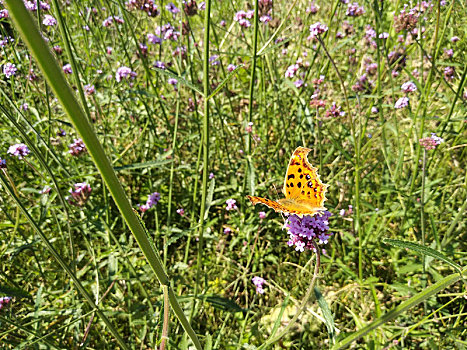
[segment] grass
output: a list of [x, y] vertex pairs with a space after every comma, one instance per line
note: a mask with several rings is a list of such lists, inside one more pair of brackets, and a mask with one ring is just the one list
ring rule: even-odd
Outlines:
[[[4, 348], [189, 349], [291, 348], [296, 349], [363, 347], [382, 348], [462, 348], [467, 342], [465, 307], [466, 122], [465, 6], [462, 2], [435, 3], [405, 15], [403, 2], [362, 2], [366, 13], [349, 17], [353, 4], [318, 2], [316, 15], [305, 2], [275, 2], [268, 13], [272, 21], [263, 24], [268, 2], [206, 2], [205, 8], [174, 3], [182, 11], [172, 14], [163, 3], [158, 3], [159, 15], [151, 17], [144, 11], [129, 7], [122, 1], [50, 2], [51, 8], [26, 12], [21, 2], [6, 1], [10, 15], [0, 20], [0, 38], [14, 38], [2, 43], [0, 59], [0, 127], [3, 133], [0, 210], [0, 296], [13, 298], [0, 309], [0, 342]], [[308, 160], [319, 169], [322, 182], [329, 184], [325, 205], [332, 214], [328, 224], [333, 235], [316, 255], [308, 249], [301, 253], [288, 246], [283, 217], [265, 207], [253, 207], [244, 196], [252, 194], [277, 200], [290, 156], [297, 145], [312, 148]], [[161, 44], [152, 44], [148, 35], [169, 22], [173, 27]], [[20, 159], [6, 152], [11, 145], [25, 143], [32, 152]], [[427, 151], [419, 141], [434, 132], [445, 141]], [[68, 145], [80, 137], [88, 150], [77, 156], [70, 155]], [[92, 193], [72, 196], [69, 192], [76, 183], [89, 183]], [[329, 26], [327, 30], [311, 40], [309, 26], [319, 21]], [[252, 10], [247, 28], [233, 17], [239, 10]], [[147, 211], [142, 210], [151, 193], [159, 192], [160, 200]], [[253, 276], [265, 278], [264, 294], [256, 293]], [[405, 93], [400, 86], [411, 80], [417, 90]], [[408, 96], [408, 106], [395, 109], [396, 100]], [[118, 68], [128, 66], [127, 75], [117, 82]], [[235, 199], [237, 210], [226, 210], [226, 200]], [[49, 14], [58, 20], [52, 27], [43, 24]], [[70, 62], [73, 74], [63, 74], [61, 67]], [[284, 75], [288, 69], [296, 70], [291, 78]]]

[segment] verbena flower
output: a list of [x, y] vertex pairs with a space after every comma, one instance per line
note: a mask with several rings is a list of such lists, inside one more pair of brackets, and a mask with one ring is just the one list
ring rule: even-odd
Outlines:
[[155, 193], [150, 194], [145, 204], [144, 205], [140, 205], [140, 209], [143, 213], [151, 208], [156, 205], [157, 205], [160, 200], [160, 193], [156, 192], [153, 192]]
[[237, 208], [236, 204], [236, 200], [232, 199], [228, 199], [226, 202], [227, 206], [226, 205], [226, 210], [228, 211], [232, 210], [236, 210]]
[[215, 177], [214, 173], [211, 172], [209, 175], [209, 179], [213, 179]]
[[288, 217], [285, 227], [288, 229], [289, 241], [286, 243], [290, 246], [294, 246], [296, 251], [313, 250], [314, 252], [313, 240], [319, 244], [327, 244], [332, 233], [329, 233], [328, 219], [332, 215], [329, 211], [325, 211], [312, 216], [305, 216], [301, 218], [296, 215], [292, 215]]
[[12, 298], [8, 296], [4, 296], [6, 297], [0, 297], [0, 310], [11, 302]]
[[442, 138], [437, 136], [436, 133], [431, 133], [431, 136], [429, 137], [423, 138], [419, 140], [420, 145], [427, 150], [431, 150], [436, 148], [439, 145], [444, 142], [444, 138], [443, 140]]
[[147, 35], [147, 39], [149, 43], [154, 44], [161, 44], [163, 40], [159, 37], [154, 34], [150, 33], [148, 34]]
[[262, 220], [266, 218], [266, 213], [264, 211], [260, 211], [262, 212], [259, 212], [259, 218]]
[[363, 6], [361, 6], [356, 2], [352, 3], [349, 3], [346, 11], [346, 15], [348, 16], [357, 17], [362, 15], [366, 12]]
[[68, 153], [72, 155], [73, 156], [78, 156], [86, 152], [87, 150], [85, 145], [82, 139], [78, 138], [79, 139], [74, 139], [74, 142], [68, 146], [69, 150]]
[[179, 10], [171, 1], [167, 6], [166, 4], [166, 9], [173, 14], [176, 14], [180, 12], [180, 8]]
[[46, 26], [55, 26], [57, 24], [57, 20], [52, 16], [47, 14], [43, 16], [45, 17], [44, 18], [42, 23]]
[[335, 117], [344, 116], [345, 114], [345, 112], [341, 111], [341, 106], [337, 106], [335, 102], [333, 102], [331, 107], [330, 109], [326, 111], [326, 117]]
[[185, 212], [186, 211], [182, 208], [178, 208], [180, 209], [177, 209], [177, 213], [182, 216], [184, 216]]
[[77, 183], [72, 186], [75, 187], [69, 190], [70, 196], [65, 197], [69, 204], [75, 206], [80, 207], [84, 206], [88, 199], [92, 191], [91, 187], [86, 183], [84, 182], [82, 183]]
[[65, 64], [62, 69], [64, 70], [62, 71], [66, 74], [72, 74], [72, 69], [70, 64]]
[[412, 81], [408, 81], [401, 86], [401, 90], [406, 93], [411, 92], [417, 91], [417, 89], [416, 85]]
[[136, 78], [136, 72], [132, 71], [129, 67], [123, 66], [118, 68], [116, 74], [115, 78], [117, 82], [119, 82], [123, 79], [133, 79], [135, 76]]
[[89, 96], [94, 94], [95, 92], [95, 86], [91, 84], [88, 84], [84, 86], [84, 90], [85, 94]]
[[237, 66], [233, 64], [229, 64], [227, 67], [228, 72], [230, 72], [234, 71], [237, 67]]
[[173, 86], [176, 91], [177, 89], [178, 80], [174, 78], [169, 78], [168, 81], [169, 84]]
[[299, 69], [299, 65], [298, 64], [294, 64], [290, 66], [289, 66], [286, 71], [285, 73], [285, 77], [291, 78], [295, 76], [295, 74], [298, 70]]
[[0, 158], [0, 169], [5, 169], [7, 168], [6, 161], [5, 159]]
[[396, 109], [400, 109], [405, 108], [409, 105], [409, 98], [407, 97], [400, 97], [396, 102], [394, 106]]
[[10, 77], [15, 75], [17, 71], [15, 64], [8, 62], [3, 66], [3, 73], [4, 73], [6, 78], [10, 78]]
[[316, 37], [328, 31], [328, 26], [319, 22], [315, 22], [317, 23], [312, 24], [309, 29], [310, 31], [310, 35], [308, 38], [308, 40], [312, 39], [316, 39]]
[[255, 276], [252, 278], [252, 282], [256, 287], [256, 292], [259, 294], [264, 294], [264, 290], [263, 285], [266, 281], [262, 278], [257, 276]]
[[10, 146], [7, 152], [9, 154], [13, 156], [15, 156], [19, 159], [21, 159], [26, 156], [30, 153], [30, 151], [26, 145], [22, 143], [18, 143], [20, 144], [17, 144]]

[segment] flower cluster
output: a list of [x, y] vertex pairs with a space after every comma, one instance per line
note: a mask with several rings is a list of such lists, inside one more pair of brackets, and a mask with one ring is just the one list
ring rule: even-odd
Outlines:
[[256, 276], [252, 278], [252, 282], [256, 287], [256, 292], [259, 294], [264, 294], [263, 284], [266, 282], [265, 279], [264, 279], [260, 277]]
[[76, 156], [76, 157], [86, 152], [87, 150], [85, 145], [82, 139], [74, 139], [74, 142], [68, 146], [69, 150], [68, 153], [72, 155], [72, 156]]
[[3, 67], [3, 72], [6, 78], [10, 78], [10, 77], [15, 75], [17, 71], [15, 64], [8, 62]]
[[400, 97], [396, 102], [393, 108], [400, 109], [407, 107], [409, 104], [409, 98], [407, 97]]
[[241, 26], [247, 28], [251, 26], [251, 22], [248, 20], [251, 19], [254, 17], [254, 11], [252, 10], [250, 10], [246, 12], [242, 10], [240, 11], [238, 11], [234, 16], [234, 21], [238, 22], [240, 25]]
[[356, 2], [352, 3], [349, 3], [347, 8], [346, 13], [347, 16], [356, 17], [363, 15], [366, 12], [363, 6], [361, 6]]
[[145, 204], [139, 206], [139, 208], [143, 213], [145, 212], [154, 206], [157, 205], [160, 200], [160, 193], [156, 192], [150, 194]]
[[3, 297], [0, 297], [0, 310], [5, 306], [9, 304], [12, 298], [7, 296]]
[[335, 102], [333, 102], [331, 108], [325, 112], [327, 113], [325, 114], [327, 118], [334, 117], [344, 116], [345, 114], [345, 112], [341, 111], [341, 106], [337, 106]]
[[313, 216], [305, 216], [301, 218], [296, 215], [289, 216], [285, 226], [288, 230], [289, 236], [289, 240], [287, 244], [290, 246], [294, 246], [296, 251], [302, 252], [306, 249], [314, 251], [313, 241], [318, 240], [318, 244], [327, 244], [328, 240], [333, 233], [329, 233], [328, 218], [332, 215], [328, 210]]
[[15, 156], [19, 159], [21, 159], [29, 154], [30, 152], [29, 148], [25, 144], [21, 143], [19, 144], [17, 144], [10, 146], [7, 152], [9, 154], [13, 156]]
[[232, 210], [236, 210], [237, 208], [236, 204], [236, 200], [232, 199], [228, 199], [226, 202], [227, 206], [226, 205], [226, 210], [228, 211]]
[[317, 23], [311, 25], [309, 29], [310, 31], [310, 35], [308, 38], [308, 40], [315, 39], [321, 34], [322, 34], [328, 31], [328, 26], [319, 22], [315, 22]]
[[110, 27], [113, 23], [114, 21], [119, 24], [123, 24], [124, 22], [124, 20], [117, 16], [110, 16], [103, 21], [102, 25], [105, 27]]
[[415, 92], [417, 89], [416, 84], [411, 81], [409, 81], [401, 85], [401, 90], [406, 93], [411, 92]]
[[43, 25], [50, 27], [48, 26], [55, 26], [57, 24], [57, 20], [52, 16], [47, 14], [45, 16], [44, 14]]
[[444, 138], [443, 140], [442, 138], [437, 136], [436, 133], [431, 133], [431, 136], [429, 137], [423, 138], [419, 140], [420, 145], [427, 150], [431, 150], [436, 148], [439, 145], [444, 142]]
[[92, 191], [91, 187], [88, 184], [84, 182], [82, 183], [77, 183], [73, 185], [74, 189], [73, 188], [69, 190], [70, 196], [65, 197], [69, 204], [74, 206], [81, 207], [86, 203]]
[[137, 9], [146, 12], [148, 16], [152, 17], [156, 17], [160, 12], [154, 0], [131, 0], [126, 3], [127, 8], [130, 10]]
[[158, 26], [155, 31], [155, 34], [164, 40], [170, 40], [177, 41], [181, 34], [169, 23], [166, 24], [162, 26]]
[[116, 75], [115, 77], [117, 82], [119, 82], [123, 79], [127, 79], [136, 77], [136, 72], [132, 71], [129, 67], [123, 66], [117, 69]]

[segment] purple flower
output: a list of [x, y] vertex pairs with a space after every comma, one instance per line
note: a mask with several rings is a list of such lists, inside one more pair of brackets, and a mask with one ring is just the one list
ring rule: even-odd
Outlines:
[[379, 112], [378, 108], [374, 106], [371, 108], [371, 113], [375, 114]]
[[209, 63], [213, 66], [215, 66], [220, 65], [220, 61], [218, 60], [219, 56], [220, 55], [214, 55], [209, 58]]
[[154, 34], [150, 33], [146, 35], [149, 43], [154, 44], [160, 44], [162, 43], [162, 39]]
[[381, 39], [387, 39], [389, 37], [389, 33], [385, 32], [381, 33], [379, 35], [380, 40]]
[[205, 10], [206, 3], [204, 2], [206, 1], [202, 1], [198, 6], [198, 9], [202, 11]]
[[185, 212], [183, 208], [179, 208], [178, 210], [177, 208], [177, 212], [180, 216], [184, 216]]
[[45, 17], [44, 18], [42, 23], [46, 26], [55, 26], [57, 24], [57, 20], [52, 16], [47, 14], [43, 16]]
[[209, 179], [213, 179], [215, 177], [214, 173], [211, 172], [209, 175]]
[[87, 150], [85, 145], [81, 138], [77, 138], [79, 139], [74, 139], [74, 142], [68, 146], [69, 150], [68, 153], [72, 155], [72, 156], [76, 156], [76, 157], [86, 152]]
[[263, 15], [259, 18], [260, 22], [265, 23], [267, 23], [271, 21], [272, 19], [270, 15]]
[[328, 240], [332, 233], [328, 233], [329, 229], [328, 220], [332, 214], [326, 210], [313, 216], [305, 216], [301, 219], [296, 215], [289, 216], [285, 226], [288, 230], [289, 237], [288, 246], [294, 246], [296, 251], [302, 252], [307, 249], [310, 250], [315, 250], [312, 242], [318, 239], [318, 244], [327, 244]]
[[259, 294], [264, 294], [263, 284], [266, 282], [263, 278], [256, 276], [252, 278], [252, 282], [256, 287], [256, 292]]
[[62, 137], [66, 136], [66, 134], [65, 129], [64, 131], [61, 127], [57, 133], [57, 136]]
[[62, 68], [64, 73], [67, 74], [72, 74], [72, 69], [70, 64], [67, 64], [62, 67], [64, 68]]
[[19, 159], [21, 159], [26, 156], [30, 153], [30, 151], [26, 145], [22, 143], [18, 143], [20, 144], [17, 144], [10, 146], [7, 152], [7, 154], [9, 154], [13, 156], [15, 156]]
[[299, 69], [299, 65], [298, 64], [294, 64], [290, 66], [289, 66], [286, 71], [285, 73], [285, 77], [292, 78], [298, 70]]
[[446, 80], [453, 80], [455, 76], [455, 72], [454, 67], [450, 66], [449, 66], [444, 69], [444, 76]]
[[9, 13], [7, 9], [1, 9], [0, 12], [0, 19], [3, 18], [7, 18], [9, 17]]
[[316, 39], [316, 37], [328, 31], [328, 26], [319, 22], [315, 22], [317, 23], [311, 25], [309, 29], [310, 31], [310, 35], [308, 38], [308, 40], [312, 39]]
[[397, 109], [401, 109], [407, 107], [409, 104], [409, 98], [407, 97], [400, 97], [396, 102], [394, 107]]
[[84, 90], [86, 94], [87, 95], [89, 96], [94, 94], [95, 92], [95, 86], [91, 84], [88, 84], [84, 86]]
[[454, 54], [454, 53], [453, 49], [444, 49], [444, 51], [446, 55], [448, 58], [452, 58]]
[[293, 82], [297, 89], [298, 89], [305, 85], [303, 80], [301, 79], [298, 80]]
[[337, 106], [337, 105], [334, 101], [330, 109], [326, 111], [326, 117], [335, 117], [344, 116], [345, 114], [345, 112], [341, 111], [341, 106]]
[[166, 66], [164, 62], [160, 61], [156, 61], [154, 64], [154, 67], [161, 69], [166, 69]]
[[1, 39], [0, 40], [0, 48], [2, 48], [8, 44], [9, 43], [15, 42], [14, 41], [14, 39], [8, 36]]
[[169, 84], [173, 86], [176, 91], [177, 89], [178, 80], [174, 78], [169, 78], [168, 81]]
[[106, 48], [106, 53], [109, 55], [111, 55], [113, 50], [113, 48], [109, 46], [107, 47]]
[[233, 64], [229, 64], [227, 67], [228, 72], [230, 72], [234, 71], [237, 67], [237, 66]]
[[0, 158], [0, 169], [5, 169], [7, 168], [6, 161], [5, 159]]
[[116, 81], [119, 82], [123, 79], [127, 79], [136, 77], [136, 72], [134, 72], [129, 68], [125, 66], [124, 66], [117, 68], [116, 77]]
[[73, 185], [74, 189], [73, 188], [69, 190], [70, 196], [65, 197], [69, 204], [74, 206], [81, 207], [86, 203], [92, 191], [91, 187], [86, 183], [84, 182], [82, 183], [77, 183]]
[[232, 232], [231, 228], [227, 227], [225, 227], [223, 232], [225, 232], [223, 233], [227, 235], [230, 234]]
[[176, 14], [180, 12], [180, 8], [179, 10], [171, 1], [167, 6], [166, 4], [166, 9], [173, 14]]
[[435, 148], [439, 145], [444, 142], [444, 138], [443, 140], [442, 138], [437, 136], [436, 133], [431, 133], [431, 136], [429, 137], [423, 138], [419, 140], [420, 145], [427, 150], [431, 150]]
[[348, 4], [348, 7], [346, 11], [346, 15], [349, 16], [357, 17], [364, 14], [366, 12], [363, 6], [361, 6], [356, 2]]
[[454, 36], [449, 40], [454, 43], [459, 41], [461, 39], [459, 37], [455, 36]]
[[234, 210], [238, 209], [236, 205], [236, 200], [232, 199], [228, 199], [226, 202], [227, 205], [226, 208], [227, 211]]
[[15, 64], [8, 62], [3, 66], [3, 73], [5, 74], [6, 78], [10, 78], [10, 77], [15, 75], [17, 71]]
[[260, 212], [259, 213], [259, 218], [262, 220], [266, 218], [266, 213], [262, 211]]
[[160, 193], [156, 192], [155, 192], [151, 194], [150, 194], [145, 204], [139, 207], [140, 209], [143, 213], [154, 206], [157, 205], [160, 200]]
[[407, 81], [409, 82], [405, 82], [401, 87], [401, 90], [406, 93], [411, 92], [413, 92], [417, 90], [416, 84], [411, 81]]
[[12, 298], [8, 296], [4, 296], [6, 297], [0, 297], [0, 310], [5, 306], [9, 304]]
[[176, 31], [174, 27], [169, 23], [166, 24], [162, 26], [158, 26], [155, 31], [155, 34], [159, 36], [165, 40], [170, 40], [177, 41], [180, 35], [180, 32]]

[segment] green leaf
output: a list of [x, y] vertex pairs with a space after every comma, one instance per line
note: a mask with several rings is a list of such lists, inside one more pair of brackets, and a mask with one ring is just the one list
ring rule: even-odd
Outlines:
[[335, 328], [333, 316], [329, 307], [326, 301], [320, 291], [317, 287], [314, 287], [314, 293], [317, 300], [318, 304], [322, 311], [325, 322], [328, 332], [330, 338], [332, 343], [335, 343]]
[[23, 298], [27, 298], [32, 299], [32, 296], [26, 291], [22, 289], [14, 287], [12, 287], [0, 284], [0, 293], [6, 295], [6, 296]]
[[114, 168], [115, 171], [127, 170], [131, 170], [144, 168], [148, 168], [157, 167], [173, 162], [173, 159], [162, 159], [164, 160], [159, 160], [141, 163], [137, 163], [126, 165], [115, 167]]
[[429, 247], [424, 246], [411, 242], [399, 240], [389, 239], [383, 239], [383, 243], [385, 243], [396, 247], [405, 248], [418, 252], [425, 255], [428, 255], [434, 258], [445, 262], [455, 268], [459, 272], [461, 272], [462, 267], [445, 256], [441, 253]]
[[222, 297], [218, 295], [212, 295], [210, 296], [200, 297], [200, 299], [202, 299], [207, 302], [211, 304], [216, 308], [220, 309], [224, 311], [233, 312], [239, 312], [246, 311], [246, 310], [242, 308], [236, 303], [232, 300], [227, 298]]

